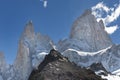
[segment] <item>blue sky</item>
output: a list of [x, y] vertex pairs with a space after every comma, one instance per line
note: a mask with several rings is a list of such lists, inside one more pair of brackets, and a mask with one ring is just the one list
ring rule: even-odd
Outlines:
[[[99, 17], [97, 19], [101, 18], [104, 20], [105, 20], [105, 16], [110, 15], [115, 12], [116, 9], [119, 8], [119, 0], [46, 0], [22, 0], [0, 0], [0, 51], [3, 52], [4, 52], [6, 59], [8, 63], [12, 63], [16, 56], [18, 47], [18, 41], [26, 23], [30, 20], [34, 21], [33, 22], [35, 31], [44, 34], [49, 35], [53, 41], [54, 40], [56, 42], [61, 39], [68, 37], [73, 21], [79, 16], [87, 9], [90, 9], [94, 7], [98, 4], [102, 3], [101, 6], [103, 7], [103, 10], [101, 10], [102, 8], [98, 7], [94, 8], [97, 9], [96, 11], [92, 10], [95, 12], [98, 10], [100, 10]], [[115, 29], [113, 33], [110, 34], [111, 37], [114, 43], [119, 44], [120, 42], [120, 29], [118, 27], [120, 26], [120, 20], [119, 15], [118, 13], [118, 17], [111, 22], [108, 23], [110, 24], [105, 23], [105, 25], [111, 27], [112, 30]], [[104, 7], [108, 7], [110, 9], [107, 13], [104, 9]], [[111, 8], [115, 9], [113, 10], [113, 12]], [[116, 30], [116, 27], [119, 29]], [[114, 26], [115, 26], [114, 28], [112, 27]], [[102, 13], [103, 12], [105, 13]]]

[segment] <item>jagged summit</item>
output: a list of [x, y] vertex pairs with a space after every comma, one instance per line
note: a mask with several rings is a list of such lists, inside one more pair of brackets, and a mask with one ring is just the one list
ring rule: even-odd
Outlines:
[[29, 38], [34, 38], [35, 33], [34, 32], [34, 27], [32, 21], [29, 21], [26, 25], [23, 32], [22, 37], [25, 36]]
[[31, 31], [29, 32], [34, 32], [34, 29], [32, 21], [29, 21], [26, 25], [24, 31], [24, 32]]
[[18, 50], [16, 58], [13, 65], [12, 70], [14, 70], [15, 74], [8, 80], [28, 80], [28, 78], [30, 74], [33, 69], [38, 67], [39, 63], [42, 62], [42, 61], [44, 58], [47, 53], [48, 55], [49, 49], [50, 51], [53, 47], [53, 43], [51, 39], [47, 36], [45, 36], [39, 33], [35, 33], [34, 31], [34, 27], [31, 21], [29, 21], [26, 25], [23, 32], [21, 37], [19, 41], [18, 48]]
[[108, 47], [112, 45], [113, 44], [109, 36], [105, 30], [104, 29], [104, 25], [102, 21], [98, 22], [97, 21], [94, 15], [93, 16], [90, 10], [88, 10], [84, 12], [83, 15], [82, 15], [76, 19], [72, 26], [72, 27], [69, 38], [68, 39], [63, 41], [58, 44], [60, 44], [60, 48], [61, 47], [64, 49], [59, 48], [61, 51], [67, 50], [65, 49], [68, 48], [68, 49], [71, 48], [78, 50], [86, 51], [91, 52], [99, 51], [100, 50]]
[[28, 21], [25, 27], [25, 30], [28, 30], [28, 27], [31, 32], [35, 31], [34, 30], [32, 20], [31, 20], [29, 21]]
[[89, 9], [85, 10], [84, 13], [79, 17], [82, 17], [88, 15], [92, 15], [92, 11]]

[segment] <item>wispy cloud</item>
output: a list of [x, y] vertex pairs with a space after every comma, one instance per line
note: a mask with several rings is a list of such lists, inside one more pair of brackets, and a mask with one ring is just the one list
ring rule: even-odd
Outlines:
[[97, 17], [97, 21], [98, 21], [102, 19], [105, 25], [105, 30], [110, 34], [114, 33], [118, 28], [118, 25], [117, 25], [106, 27], [107, 26], [111, 23], [118, 19], [119, 16], [120, 18], [120, 4], [114, 4], [114, 7], [110, 7], [106, 6], [103, 2], [101, 2], [96, 5], [92, 7], [92, 14], [95, 15], [96, 19]]
[[46, 0], [40, 0], [40, 2], [43, 2], [43, 7], [46, 8], [48, 4], [48, 1]]

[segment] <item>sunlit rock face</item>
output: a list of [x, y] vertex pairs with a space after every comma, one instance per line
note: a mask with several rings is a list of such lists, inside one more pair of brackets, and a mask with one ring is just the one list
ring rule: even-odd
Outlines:
[[26, 25], [22, 34], [22, 37], [25, 38], [26, 37], [30, 39], [34, 39], [35, 34], [33, 25], [32, 21], [29, 21]]
[[100, 50], [108, 47], [113, 44], [107, 33], [104, 29], [104, 25], [101, 19], [100, 23], [99, 21], [98, 23], [94, 15], [92, 15], [90, 10], [86, 10], [81, 16], [76, 19], [72, 26], [72, 27], [69, 38], [60, 42], [59, 43], [61, 47], [60, 46], [60, 50], [62, 48], [61, 52], [62, 51], [66, 50], [66, 48], [71, 48], [79, 50], [92, 52]]
[[[16, 73], [15, 77], [20, 80], [27, 80], [32, 70], [32, 64], [31, 55], [29, 51], [29, 48], [28, 47], [24, 45], [22, 41], [19, 42], [19, 47], [18, 52], [14, 65], [15, 73]], [[21, 78], [21, 76], [22, 76], [22, 77]]]
[[34, 51], [33, 52], [34, 48], [34, 41], [35, 35], [33, 26], [32, 21], [29, 21], [26, 25], [24, 30], [20, 38], [18, 46], [18, 50], [16, 58], [14, 62], [13, 67], [15, 73], [14, 78], [16, 79], [23, 80], [27, 80], [33, 68], [32, 67], [32, 55]]
[[17, 56], [14, 62], [13, 67], [15, 73], [14, 78], [15, 80], [19, 79], [20, 80], [28, 80], [28, 78], [31, 72], [34, 68], [37, 68], [40, 63], [44, 58], [46, 54], [48, 54], [47, 52], [53, 48], [53, 41], [47, 36], [43, 35], [39, 33], [35, 33], [34, 31], [34, 27], [33, 26], [32, 21], [29, 21], [26, 25], [24, 30], [20, 38], [18, 48]]

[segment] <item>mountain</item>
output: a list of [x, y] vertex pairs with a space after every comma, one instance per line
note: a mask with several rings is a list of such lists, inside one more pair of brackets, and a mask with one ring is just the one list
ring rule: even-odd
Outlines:
[[117, 45], [113, 44], [109, 36], [105, 30], [104, 29], [104, 25], [102, 21], [98, 22], [97, 22], [96, 18], [92, 15], [90, 10], [87, 10], [79, 17], [77, 19], [73, 24], [71, 31], [70, 36], [68, 39], [61, 41], [58, 44], [58, 50], [60, 50], [64, 56], [68, 57], [68, 58], [71, 62], [75, 62], [77, 65], [85, 67], [88, 67], [94, 63], [101, 63], [108, 72], [112, 72], [118, 69], [120, 69], [120, 66], [119, 61], [120, 61], [119, 57], [120, 51], [119, 53], [120, 48], [119, 47], [120, 45]]
[[39, 33], [35, 33], [34, 30], [33, 26], [32, 21], [29, 21], [26, 25], [21, 37], [19, 41], [19, 45], [18, 52], [16, 59], [13, 66], [14, 66], [14, 68], [17, 74], [16, 77], [20, 80], [27, 80], [31, 72], [35, 67], [36, 69], [39, 64], [44, 58], [47, 53], [48, 55], [48, 51], [53, 48], [53, 44], [51, 39], [50, 41], [50, 38], [48, 36], [44, 36]]
[[105, 28], [103, 23], [102, 20], [99, 22], [98, 23], [94, 15], [92, 15], [91, 10], [86, 10], [81, 16], [76, 19], [72, 26], [72, 27], [69, 38], [62, 41], [59, 41], [58, 46], [58, 50], [61, 52], [65, 51], [66, 49], [70, 49], [70, 48], [82, 51], [93, 52], [98, 51], [102, 49], [104, 49], [110, 46], [110, 45], [114, 45], [113, 44], [109, 36], [105, 30], [103, 29]]
[[[120, 76], [120, 62], [119, 64], [120, 58], [120, 45], [116, 45], [113, 43], [112, 42], [109, 36], [105, 30], [104, 29], [104, 25], [102, 21], [98, 22], [97, 21], [94, 16], [94, 15], [91, 14], [91, 11], [87, 10], [82, 16], [78, 17], [76, 21], [73, 24], [72, 29], [70, 35], [71, 36], [67, 39], [60, 41], [59, 42], [57, 46], [59, 51], [72, 62], [73, 62], [79, 66], [85, 67], [87, 68], [91, 68], [92, 65], [97, 63], [99, 63], [105, 68], [98, 69], [98, 66], [97, 69], [96, 74], [100, 72], [107, 74], [109, 74], [112, 76]], [[117, 77], [119, 78], [115, 80], [119, 80], [120, 78], [120, 77]], [[95, 66], [97, 65], [93, 65]], [[112, 73], [113, 75], [111, 75]], [[105, 76], [104, 78], [106, 78]]]
[[60, 53], [53, 49], [54, 50], [51, 50], [49, 54], [45, 56], [45, 58], [39, 66], [38, 69], [32, 71], [31, 76], [30, 74], [29, 80], [104, 80], [99, 77], [101, 76], [94, 75], [96, 74], [92, 71], [88, 69], [82, 68], [81, 68], [77, 66], [73, 63], [70, 62], [67, 58], [63, 57]]
[[101, 79], [98, 75], [105, 79], [111, 80], [112, 79], [116, 80], [120, 80], [120, 51], [120, 45], [113, 44], [109, 36], [105, 30], [104, 29], [104, 25], [102, 21], [98, 22], [97, 22], [96, 18], [92, 15], [90, 10], [86, 10], [81, 16], [76, 19], [72, 26], [72, 28], [69, 37], [63, 40], [61, 40], [55, 45], [53, 41], [51, 40], [49, 36], [34, 32], [34, 27], [32, 21], [29, 21], [25, 26], [24, 30], [21, 35], [19, 41], [18, 46], [18, 50], [16, 58], [13, 64], [10, 64], [12, 65], [6, 63], [5, 60], [3, 53], [0, 53], [0, 80], [29, 80], [27, 79], [32, 80], [36, 78], [39, 80], [45, 78], [45, 80], [51, 79], [52, 80], [65, 80], [63, 79], [71, 80], [69, 79], [76, 80], [81, 80], [79, 79], [86, 80], [90, 80], [92, 77], [92, 80], [101, 80]]
[[24, 30], [19, 40], [18, 49], [17, 55], [15, 60], [13, 64], [11, 65], [6, 64], [5, 61], [4, 56], [1, 52], [0, 55], [0, 78], [4, 80], [28, 80], [28, 78], [33, 69], [36, 69], [38, 66], [43, 60], [46, 54], [48, 54], [50, 50], [54, 48], [54, 44], [52, 40], [46, 35], [43, 35], [39, 33], [35, 33], [34, 30], [33, 24], [32, 21], [29, 21], [25, 26]]
[[[16, 76], [18, 79], [23, 80], [27, 80], [32, 70], [32, 60], [31, 55], [29, 51], [29, 48], [28, 47], [24, 45], [22, 41], [19, 42], [19, 46], [18, 53], [16, 59], [14, 63], [14, 68], [16, 72], [17, 75]], [[22, 65], [22, 66], [21, 67], [21, 65]], [[18, 74], [19, 74], [19, 75], [18, 76]], [[21, 76], [22, 76], [22, 77], [21, 78]]]

